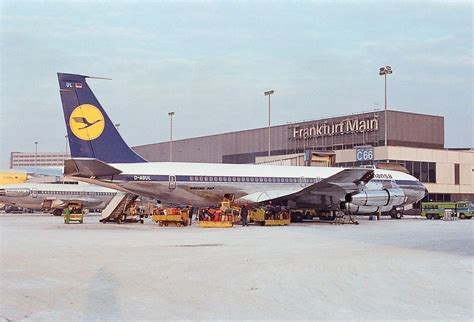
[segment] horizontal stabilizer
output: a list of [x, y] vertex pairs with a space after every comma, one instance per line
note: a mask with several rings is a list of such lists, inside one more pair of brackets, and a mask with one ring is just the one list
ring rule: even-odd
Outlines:
[[121, 171], [101, 161], [96, 159], [82, 158], [73, 159], [65, 160], [64, 173], [65, 176], [92, 177], [107, 177], [117, 175], [121, 173]]

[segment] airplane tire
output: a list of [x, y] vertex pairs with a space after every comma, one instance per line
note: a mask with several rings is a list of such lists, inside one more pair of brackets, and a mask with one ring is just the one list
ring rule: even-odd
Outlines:
[[394, 216], [393, 218], [397, 219], [401, 219], [402, 217], [402, 213], [399, 211], [397, 211]]
[[291, 215], [291, 222], [302, 222], [303, 220], [303, 214], [301, 212], [297, 211], [296, 212], [292, 212]]

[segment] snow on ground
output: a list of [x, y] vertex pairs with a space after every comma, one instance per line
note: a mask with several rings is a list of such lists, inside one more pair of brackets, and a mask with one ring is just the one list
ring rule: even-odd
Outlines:
[[334, 225], [318, 223], [306, 223], [283, 227], [235, 227], [231, 229], [202, 229], [195, 226], [182, 228], [159, 227], [150, 221], [143, 224], [100, 224], [98, 216], [87, 216], [84, 224], [64, 225], [60, 217], [45, 215], [0, 215], [1, 253], [0, 319], [20, 320], [97, 319], [103, 320], [172, 319], [268, 319], [272, 320], [319, 319], [442, 319], [473, 320], [473, 292], [474, 220], [448, 222], [416, 219], [370, 221], [360, 218], [360, 225]]

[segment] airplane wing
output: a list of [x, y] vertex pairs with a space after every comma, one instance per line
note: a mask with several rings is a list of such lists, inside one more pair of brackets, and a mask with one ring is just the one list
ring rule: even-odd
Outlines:
[[368, 182], [374, 177], [374, 169], [355, 168], [350, 169], [344, 169], [336, 174], [304, 188], [296, 191], [283, 190], [277, 191], [264, 191], [255, 193], [239, 198], [237, 202], [259, 203], [271, 201], [279, 202], [284, 201], [293, 201], [302, 204], [312, 204], [331, 205], [338, 204], [344, 197], [348, 193], [359, 191]]

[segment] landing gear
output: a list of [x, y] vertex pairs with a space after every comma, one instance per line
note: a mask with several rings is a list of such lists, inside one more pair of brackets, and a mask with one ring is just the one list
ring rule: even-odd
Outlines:
[[293, 213], [292, 211], [290, 215], [291, 217], [291, 222], [296, 222], [298, 223], [303, 221], [303, 213], [299, 211], [293, 211]]
[[401, 210], [392, 209], [389, 213], [390, 217], [393, 219], [401, 219], [403, 216], [403, 214]]

